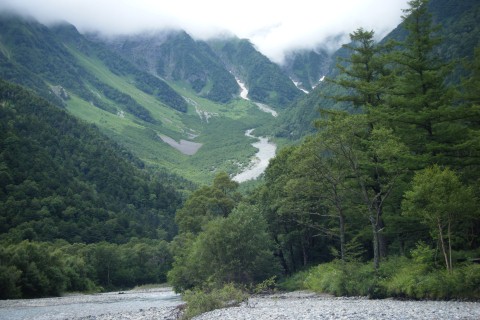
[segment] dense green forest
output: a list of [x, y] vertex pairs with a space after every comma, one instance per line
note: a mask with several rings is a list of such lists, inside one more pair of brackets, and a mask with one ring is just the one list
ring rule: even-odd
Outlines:
[[[412, 0], [403, 17], [404, 39], [376, 43], [374, 32], [360, 28], [350, 33], [351, 43], [343, 47], [350, 54], [339, 61], [337, 76], [329, 80], [330, 85], [340, 88], [329, 99], [349, 105], [350, 112], [323, 108], [316, 123], [316, 133], [306, 137], [299, 144], [283, 148], [267, 168], [263, 184], [241, 198], [236, 196], [237, 185], [219, 174], [211, 186], [196, 190], [176, 214], [180, 232], [171, 245], [175, 246], [173, 267], [168, 276], [176, 290], [204, 298], [197, 289], [212, 292], [231, 282], [248, 287], [256, 283], [271, 285], [273, 277], [280, 277], [279, 287], [290, 289], [306, 289], [343, 295], [393, 296], [421, 299], [480, 298], [480, 265], [475, 263], [480, 255], [480, 213], [479, 209], [480, 157], [479, 103], [480, 49], [467, 61], [443, 61], [435, 52], [442, 43], [439, 28], [433, 21], [425, 0]], [[459, 67], [464, 75], [458, 84], [449, 80]]]
[[[166, 244], [177, 232], [173, 215], [183, 199], [177, 190], [190, 185], [180, 178], [166, 173], [153, 173], [145, 169], [143, 163], [105, 137], [94, 127], [77, 120], [62, 110], [30, 92], [17, 86], [0, 81], [0, 235], [1, 247], [0, 260], [2, 297], [30, 297], [57, 294], [65, 290], [90, 290], [101, 286], [107, 288], [129, 286], [139, 283], [163, 281], [170, 262]], [[135, 264], [128, 256], [145, 255], [145, 259], [134, 268], [148, 268], [145, 272], [129, 268]], [[100, 270], [109, 260], [112, 264], [109, 278]], [[99, 254], [109, 254], [108, 258], [100, 258]]]
[[[441, 39], [442, 29], [431, 16], [440, 3], [446, 11], [451, 1], [412, 0], [404, 13], [401, 29], [394, 31], [398, 36], [377, 43], [374, 32], [360, 28], [350, 34], [351, 42], [343, 47], [333, 76], [300, 103], [304, 106], [290, 115], [299, 121], [295, 126], [281, 128], [287, 136], [296, 125], [310, 118], [319, 96], [325, 102], [315, 119], [315, 131], [281, 150], [268, 166], [263, 179], [245, 191], [224, 172], [217, 173], [211, 184], [196, 189], [177, 176], [151, 170], [135, 157], [99, 133], [99, 129], [75, 119], [59, 108], [26, 90], [6, 82], [0, 82], [0, 298], [52, 296], [67, 291], [97, 291], [167, 281], [193, 305], [223, 305], [214, 299], [229, 301], [245, 298], [241, 291], [260, 292], [276, 288], [289, 290], [306, 289], [338, 295], [365, 295], [373, 298], [392, 297], [423, 299], [480, 299], [480, 233], [480, 47], [478, 41], [466, 36], [459, 49], [449, 48], [452, 57], [438, 56], [446, 41], [455, 45], [456, 41]], [[128, 97], [107, 88], [103, 93], [128, 104]], [[473, 15], [468, 11], [458, 25], [467, 26]], [[306, 132], [298, 130], [294, 139]], [[119, 66], [108, 66], [120, 73]]]

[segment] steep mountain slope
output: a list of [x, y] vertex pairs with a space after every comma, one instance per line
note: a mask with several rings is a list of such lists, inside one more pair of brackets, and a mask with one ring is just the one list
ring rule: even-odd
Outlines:
[[249, 41], [236, 38], [217, 39], [208, 41], [194, 40], [186, 33], [182, 31], [163, 31], [165, 32], [147, 33], [131, 36], [117, 37], [112, 39], [90, 36], [91, 39], [101, 43], [105, 43], [112, 49], [142, 69], [165, 79], [187, 84], [200, 95], [214, 101], [226, 103], [238, 95], [240, 89], [235, 77], [246, 85], [249, 91], [249, 98], [255, 101], [282, 108], [301, 96], [301, 91], [297, 89], [283, 70], [255, 49]]
[[272, 62], [265, 56], [256, 50], [249, 40], [234, 38], [220, 40], [212, 40], [208, 43], [218, 55], [228, 69], [239, 79], [245, 84], [249, 91], [248, 96], [251, 99], [274, 107], [285, 108], [303, 94], [293, 83], [285, 72], [276, 64]]
[[284, 65], [282, 67], [285, 71], [295, 83], [297, 87], [309, 92], [316, 87], [327, 72], [332, 62], [330, 54], [325, 50], [297, 50], [291, 52], [286, 56]]
[[166, 79], [186, 83], [197, 93], [206, 98], [214, 101], [224, 103], [230, 101], [233, 97], [238, 95], [240, 89], [234, 78], [224, 67], [206, 43], [201, 41], [196, 41], [183, 31], [165, 31], [153, 33], [119, 37], [111, 39], [107, 39], [91, 36], [91, 39], [101, 43], [105, 42], [115, 51], [134, 63], [142, 70]]
[[176, 232], [173, 219], [175, 211], [180, 202], [180, 196], [169, 184], [177, 178], [171, 175], [153, 175], [143, 169], [143, 163], [112, 141], [106, 138], [95, 128], [74, 118], [64, 111], [22, 88], [0, 80], [0, 232], [2, 238], [17, 241], [24, 239], [43, 241], [62, 239], [73, 242], [126, 242], [130, 237], [149, 238], [171, 238]]
[[[68, 47], [74, 44], [77, 48], [86, 54], [103, 58], [102, 60], [111, 62], [109, 66], [117, 72], [121, 68], [134, 76], [134, 83], [136, 87], [146, 91], [152, 87], [157, 87], [156, 97], [164, 104], [180, 110], [186, 110], [186, 103], [180, 96], [165, 83], [148, 75], [135, 70], [125, 61], [120, 58], [91, 45], [83, 38], [73, 26], [66, 24], [52, 28], [48, 28], [34, 21], [13, 16], [1, 15], [0, 20], [2, 31], [1, 44], [4, 54], [0, 57], [5, 68], [2, 68], [2, 75], [4, 79], [25, 84], [23, 79], [9, 76], [9, 73], [15, 73], [15, 69], [24, 70], [26, 78], [43, 79], [44, 85], [36, 87], [45, 90], [45, 84], [50, 87], [59, 85], [98, 107], [116, 114], [120, 109], [116, 106], [121, 105], [127, 111], [145, 121], [153, 121], [149, 112], [123, 93], [99, 81], [94, 74], [80, 65]], [[94, 86], [104, 95], [105, 100], [88, 88]]]

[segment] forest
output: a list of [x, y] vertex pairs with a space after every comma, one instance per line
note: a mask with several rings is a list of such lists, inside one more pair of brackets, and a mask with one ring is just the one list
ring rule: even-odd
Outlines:
[[[2, 81], [0, 83], [0, 139], [1, 143], [0, 164], [0, 298], [33, 297], [55, 295], [65, 291], [88, 291], [132, 286], [136, 284], [164, 282], [171, 260], [166, 243], [174, 237], [177, 231], [174, 221], [175, 210], [182, 202], [181, 188], [191, 188], [191, 184], [180, 178], [167, 173], [147, 171], [143, 163], [125, 150], [102, 135], [97, 128], [77, 120], [64, 111], [21, 87]], [[107, 264], [111, 270], [102, 271], [107, 260], [113, 265]], [[139, 256], [136, 263], [132, 260], [134, 256]]]
[[[225, 172], [217, 173], [211, 184], [198, 187], [179, 177], [165, 172], [154, 172], [138, 159], [100, 134], [99, 130], [76, 119], [28, 91], [4, 81], [0, 82], [0, 289], [0, 298], [36, 297], [58, 295], [66, 291], [99, 291], [167, 281], [190, 304], [202, 308], [217, 307], [250, 293], [305, 289], [339, 295], [360, 295], [372, 298], [449, 299], [480, 299], [480, 237], [480, 46], [466, 60], [441, 59], [438, 52], [443, 43], [441, 27], [433, 21], [427, 0], [412, 0], [404, 11], [402, 37], [378, 43], [374, 32], [360, 28], [352, 32], [336, 67], [336, 76], [326, 79], [331, 90], [319, 93], [329, 104], [314, 106], [320, 109], [315, 124], [315, 132], [282, 149], [270, 163], [262, 180], [244, 189]], [[113, 90], [111, 100], [127, 98]], [[328, 107], [336, 103], [347, 105], [342, 109]]]

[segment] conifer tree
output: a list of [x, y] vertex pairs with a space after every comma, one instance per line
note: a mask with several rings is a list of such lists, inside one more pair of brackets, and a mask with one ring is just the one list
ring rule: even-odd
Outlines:
[[341, 59], [337, 66], [340, 76], [330, 81], [346, 89], [346, 93], [332, 97], [338, 101], [351, 102], [356, 108], [364, 108], [367, 106], [377, 106], [382, 103], [384, 90], [387, 86], [387, 70], [384, 66], [384, 61], [381, 54], [386, 48], [377, 44], [374, 38], [374, 31], [366, 31], [362, 27], [350, 34], [351, 43], [342, 46], [351, 52], [349, 58]]
[[455, 139], [454, 135], [461, 129], [454, 126], [459, 116], [458, 110], [453, 107], [453, 88], [445, 85], [445, 80], [450, 71], [452, 65], [441, 60], [436, 51], [437, 47], [442, 41], [438, 35], [439, 26], [434, 26], [428, 8], [428, 0], [413, 0], [409, 2], [410, 7], [404, 10], [403, 26], [408, 33], [404, 41], [397, 44], [398, 48], [389, 55], [393, 68], [394, 74], [393, 81], [394, 85], [387, 98], [387, 102], [377, 115], [378, 117], [388, 121], [395, 131], [416, 155], [415, 168], [423, 168], [429, 163], [441, 163], [448, 162], [448, 154]]

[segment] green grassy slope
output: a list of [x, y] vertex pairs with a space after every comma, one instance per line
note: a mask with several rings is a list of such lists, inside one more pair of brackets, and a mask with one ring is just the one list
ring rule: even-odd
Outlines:
[[[86, 70], [94, 75], [102, 82], [130, 96], [150, 112], [152, 117], [159, 122], [154, 124], [143, 121], [131, 115], [127, 112], [114, 114], [105, 111], [74, 95], [67, 102], [67, 108], [71, 113], [84, 120], [94, 123], [109, 136], [126, 147], [150, 165], [164, 167], [193, 181], [201, 183], [209, 181], [215, 173], [222, 170], [232, 174], [238, 171], [238, 163], [247, 163], [256, 150], [250, 145], [252, 141], [243, 135], [246, 129], [260, 127], [275, 120], [272, 116], [260, 111], [252, 103], [237, 98], [226, 104], [220, 104], [197, 96], [194, 91], [179, 83], [170, 83], [171, 86], [189, 102], [188, 110], [184, 113], [174, 110], [163, 104], [153, 97], [140, 90], [134, 85], [129, 77], [115, 74], [97, 58], [88, 56], [72, 47], [68, 47], [69, 51]], [[195, 155], [185, 155], [165, 143], [159, 138], [160, 134], [169, 136], [177, 141], [182, 139], [204, 144]], [[101, 99], [106, 103], [112, 103], [109, 99], [97, 92]], [[210, 116], [207, 120], [205, 114]]]

